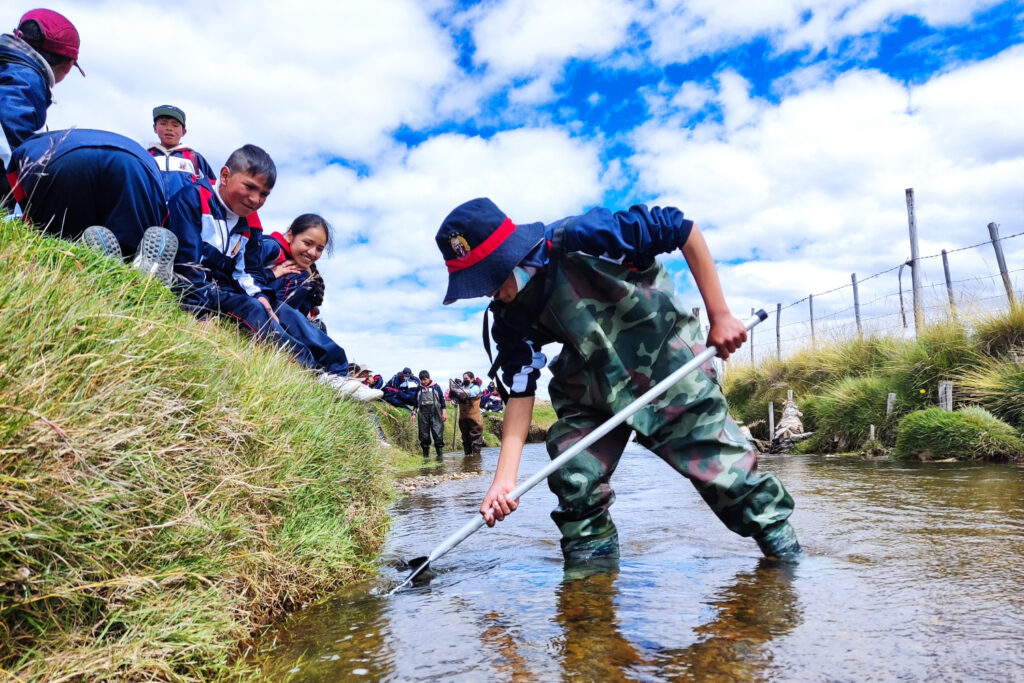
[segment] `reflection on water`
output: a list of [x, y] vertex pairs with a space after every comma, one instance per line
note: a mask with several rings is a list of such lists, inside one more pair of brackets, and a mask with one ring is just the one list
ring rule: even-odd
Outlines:
[[[762, 466], [777, 472], [798, 500], [793, 520], [809, 558], [793, 569], [760, 559], [754, 543], [725, 531], [688, 484], [658, 460], [631, 446], [612, 482], [619, 496], [612, 510], [620, 531], [622, 559], [618, 565], [587, 575], [563, 573], [556, 529], [548, 517], [555, 498], [541, 486], [529, 493], [508, 523], [480, 531], [435, 564], [430, 582], [386, 595], [408, 573], [402, 561], [424, 554], [473, 515], [490, 477], [465, 478], [417, 493], [395, 506], [395, 523], [378, 581], [357, 586], [288, 620], [265, 638], [256, 657], [268, 679], [306, 681], [356, 680], [639, 681], [682, 680], [1024, 680], [1024, 469], [1004, 466], [918, 465], [798, 456], [766, 457]], [[536, 471], [547, 457], [539, 445], [524, 454], [523, 473]], [[473, 471], [481, 465], [454, 458], [446, 466], [456, 471]], [[481, 469], [493, 469], [496, 452], [487, 449]]]

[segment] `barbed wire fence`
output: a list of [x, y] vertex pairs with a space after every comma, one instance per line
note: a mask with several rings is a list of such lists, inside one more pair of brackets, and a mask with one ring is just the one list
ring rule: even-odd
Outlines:
[[[989, 239], [958, 248], [924, 256], [918, 256], [916, 224], [912, 189], [906, 189], [911, 257], [905, 262], [862, 278], [852, 272], [850, 282], [786, 303], [777, 303], [765, 323], [756, 328], [746, 346], [735, 354], [727, 365], [758, 365], [769, 359], [784, 359], [797, 353], [860, 337], [889, 336], [912, 338], [926, 325], [948, 319], [967, 321], [1021, 304], [1024, 284], [1024, 230], [1001, 237], [997, 223], [987, 224]], [[1011, 256], [1009, 268], [1005, 256], [1008, 251]]]

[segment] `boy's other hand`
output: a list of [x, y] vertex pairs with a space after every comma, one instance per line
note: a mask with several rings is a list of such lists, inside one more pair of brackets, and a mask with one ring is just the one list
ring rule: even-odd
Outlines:
[[715, 346], [717, 350], [717, 357], [725, 360], [747, 340], [747, 330], [741, 321], [730, 314], [711, 321], [707, 342], [709, 346]]
[[489, 489], [480, 508], [480, 512], [484, 517], [485, 522], [489, 527], [493, 527], [496, 521], [501, 521], [518, 508], [518, 502], [510, 497], [509, 493], [515, 488], [514, 482], [502, 482], [496, 480]]

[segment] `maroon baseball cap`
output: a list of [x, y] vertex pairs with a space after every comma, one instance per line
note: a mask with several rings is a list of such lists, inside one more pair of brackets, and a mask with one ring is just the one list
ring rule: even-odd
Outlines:
[[39, 47], [42, 49], [71, 59], [80, 72], [85, 75], [77, 60], [79, 52], [80, 40], [78, 32], [70, 21], [62, 15], [52, 10], [39, 8], [32, 10], [24, 14], [18, 22], [20, 27], [25, 21], [35, 20], [39, 25], [44, 37]]

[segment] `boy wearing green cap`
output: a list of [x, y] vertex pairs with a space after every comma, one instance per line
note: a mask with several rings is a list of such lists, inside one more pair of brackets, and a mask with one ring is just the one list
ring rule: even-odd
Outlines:
[[[552, 378], [548, 388], [558, 419], [548, 432], [547, 447], [552, 458], [567, 450], [706, 347], [697, 319], [673, 298], [671, 279], [655, 256], [681, 249], [712, 321], [706, 341], [725, 359], [746, 340], [746, 329], [727, 307], [711, 254], [699, 230], [678, 209], [640, 206], [617, 212], [599, 209], [551, 223], [514, 224], [489, 198], [478, 198], [460, 205], [447, 216], [435, 238], [450, 275], [444, 303], [489, 295], [497, 354], [489, 375], [495, 379], [499, 370], [508, 388], [502, 443], [495, 476], [479, 510], [490, 526], [515, 510], [519, 502], [508, 496], [515, 487], [519, 462], [531, 420], [537, 379], [547, 360], [540, 348], [551, 341], [563, 344], [551, 366]], [[630, 435], [694, 484], [702, 498], [732, 532], [755, 539], [764, 555], [793, 562], [801, 551], [789, 519], [794, 501], [774, 474], [757, 471], [757, 453], [733, 420], [712, 370], [707, 367], [686, 377], [547, 478], [559, 500], [551, 515], [562, 533], [561, 545], [567, 566], [619, 558], [618, 533], [608, 510], [615, 498], [610, 482]]]
[[166, 197], [170, 198], [179, 190], [197, 180], [207, 179], [214, 184], [217, 177], [212, 168], [201, 154], [188, 146], [180, 143], [187, 131], [185, 123], [186, 119], [184, 111], [176, 106], [166, 104], [155, 107], [153, 111], [153, 128], [160, 141], [147, 149], [156, 161], [164, 180]]

